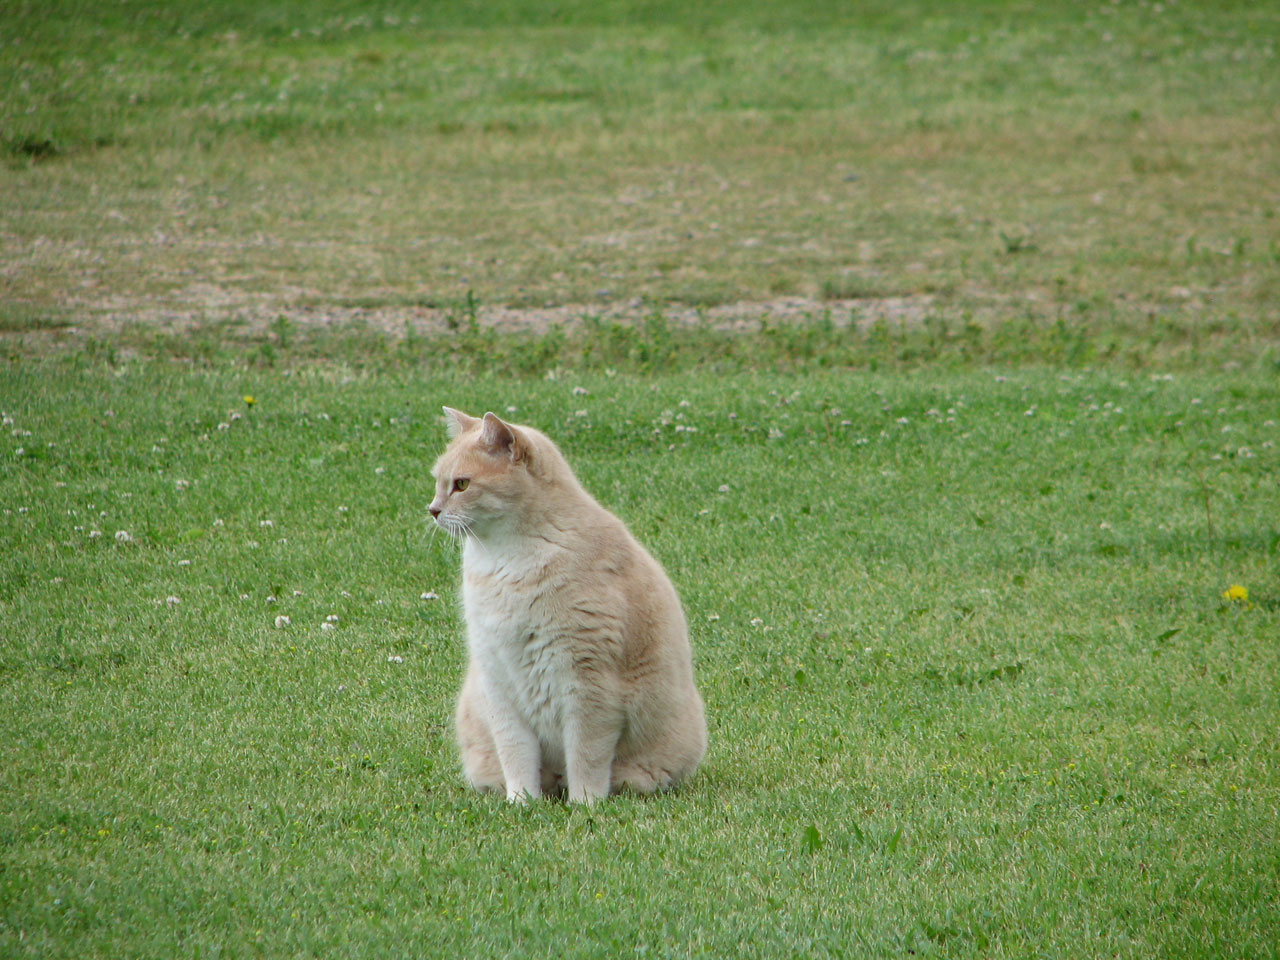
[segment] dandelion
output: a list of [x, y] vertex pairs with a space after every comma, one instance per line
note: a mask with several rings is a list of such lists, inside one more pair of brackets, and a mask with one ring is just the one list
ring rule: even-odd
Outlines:
[[115, 533], [115, 540], [118, 542], [129, 542], [133, 539], [129, 532], [124, 530], [120, 530]]
[[243, 398], [244, 403], [248, 406], [252, 406], [256, 404], [256, 400], [254, 396], [250, 395], [245, 395]]
[[282, 629], [289, 626], [291, 623], [290, 617], [286, 615], [280, 615], [275, 618], [274, 624], [277, 629]]
[[1249, 596], [1248, 590], [1244, 585], [1231, 585], [1227, 590], [1222, 593], [1222, 598], [1230, 602], [1236, 602], [1247, 603]]

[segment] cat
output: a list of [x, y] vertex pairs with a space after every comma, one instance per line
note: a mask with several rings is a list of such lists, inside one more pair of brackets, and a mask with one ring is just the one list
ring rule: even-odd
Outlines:
[[445, 406], [446, 423], [451, 441], [433, 469], [437, 489], [429, 510], [439, 527], [464, 542], [462, 591], [469, 661], [455, 711], [456, 733], [466, 780], [478, 790], [503, 792], [513, 803], [553, 795], [589, 804], [625, 789], [644, 794], [667, 789], [690, 777], [703, 758], [708, 741], [703, 702], [695, 686], [686, 622], [676, 590], [662, 568], [618, 520], [582, 487], [554, 442], [536, 429], [506, 423], [491, 412], [479, 419]]

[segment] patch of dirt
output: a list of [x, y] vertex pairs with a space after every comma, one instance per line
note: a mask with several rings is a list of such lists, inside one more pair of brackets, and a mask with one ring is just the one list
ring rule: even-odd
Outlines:
[[[80, 333], [114, 333], [126, 327], [149, 327], [159, 332], [181, 334], [216, 325], [228, 325], [247, 334], [262, 333], [283, 316], [302, 333], [311, 328], [356, 325], [377, 329], [394, 338], [446, 332], [460, 320], [456, 309], [407, 305], [350, 306], [325, 304], [306, 290], [294, 289], [257, 297], [207, 284], [187, 289], [182, 306], [167, 306], [153, 302], [100, 300], [78, 304], [75, 325]], [[638, 299], [624, 302], [533, 307], [479, 305], [475, 318], [481, 326], [516, 331], [543, 332], [554, 326], [573, 327], [587, 317], [625, 323], [634, 322], [659, 311], [670, 323], [708, 324], [719, 329], [758, 330], [762, 320], [771, 323], [792, 322], [829, 315], [837, 325], [867, 326], [876, 322], [917, 323], [932, 310], [937, 299], [930, 294], [899, 297], [824, 300], [802, 297], [728, 303], [702, 308], [676, 304], [656, 304]]]

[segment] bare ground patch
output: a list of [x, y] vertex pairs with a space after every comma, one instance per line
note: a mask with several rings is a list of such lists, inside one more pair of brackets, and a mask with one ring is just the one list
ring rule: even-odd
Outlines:
[[300, 288], [257, 297], [207, 284], [187, 288], [181, 307], [116, 297], [75, 305], [72, 324], [61, 333], [106, 336], [140, 328], [176, 336], [216, 326], [228, 327], [246, 335], [263, 334], [283, 318], [299, 332], [356, 325], [379, 330], [391, 338], [445, 333], [473, 320], [481, 327], [538, 334], [554, 327], [572, 329], [588, 318], [626, 324], [658, 313], [671, 323], [708, 326], [723, 330], [758, 330], [762, 323], [797, 322], [827, 315], [837, 324], [862, 327], [882, 321], [903, 324], [917, 324], [935, 307], [935, 295], [830, 300], [795, 296], [759, 301], [746, 300], [703, 307], [631, 299], [626, 302], [531, 307], [458, 303], [445, 306], [398, 303], [383, 305], [351, 305], [309, 302], [316, 294]]

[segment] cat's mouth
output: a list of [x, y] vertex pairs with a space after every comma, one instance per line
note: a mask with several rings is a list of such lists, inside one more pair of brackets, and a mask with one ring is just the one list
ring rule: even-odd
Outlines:
[[437, 525], [447, 533], [453, 539], [460, 539], [470, 536], [474, 536], [473, 523], [467, 518], [455, 515], [442, 514], [434, 519]]

